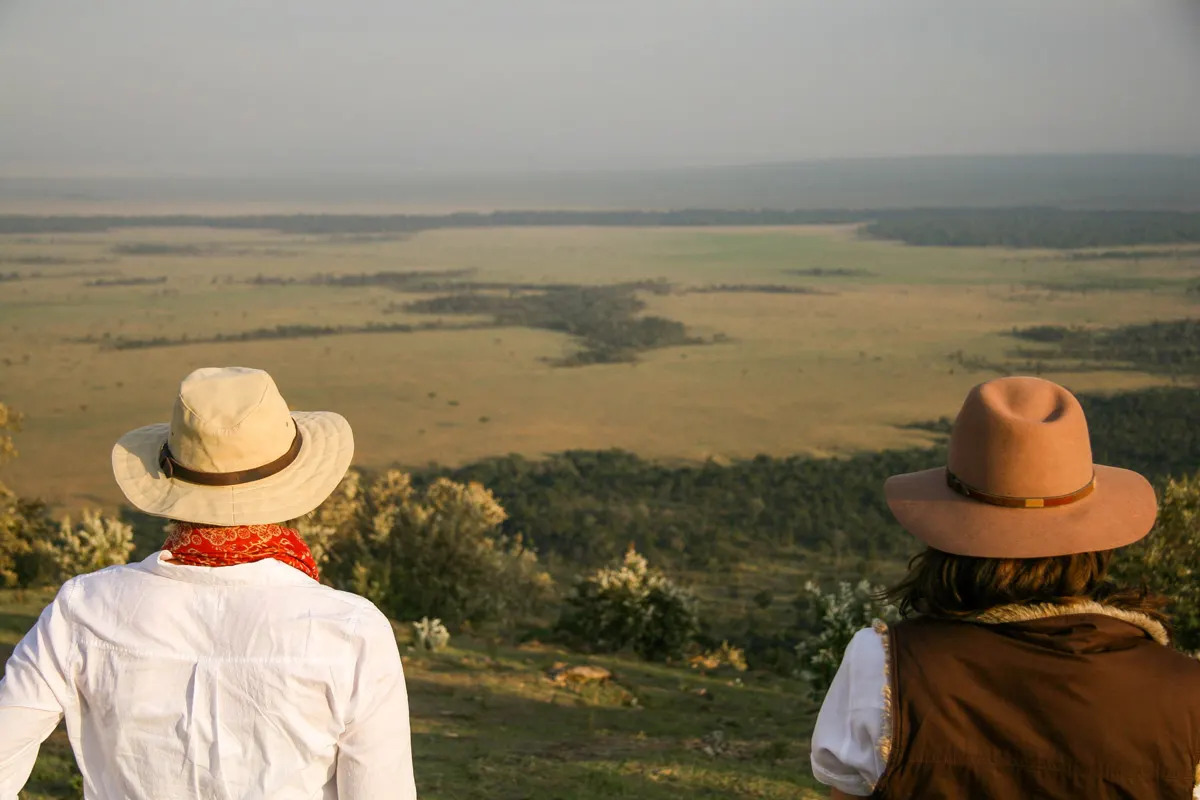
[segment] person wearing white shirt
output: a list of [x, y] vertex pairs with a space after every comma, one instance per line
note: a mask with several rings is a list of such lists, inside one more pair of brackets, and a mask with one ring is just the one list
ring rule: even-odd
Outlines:
[[313, 511], [334, 489], [349, 467], [354, 443], [347, 421], [332, 412], [291, 412], [267, 373], [243, 368], [207, 368], [190, 373], [182, 382], [171, 422], [140, 428], [121, 437], [111, 454], [115, 478], [132, 505], [175, 522], [164, 548], [138, 563], [114, 567], [68, 580], [9, 658], [0, 687], [0, 800], [16, 800], [34, 765], [40, 744], [63, 719], [83, 778], [85, 800], [159, 800], [188, 797], [226, 800], [415, 799], [408, 703], [402, 665], [390, 622], [366, 599], [319, 584], [316, 563], [296, 532], [280, 523]]

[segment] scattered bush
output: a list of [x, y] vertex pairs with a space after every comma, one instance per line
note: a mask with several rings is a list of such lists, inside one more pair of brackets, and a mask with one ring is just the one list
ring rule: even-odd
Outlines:
[[699, 629], [697, 603], [692, 593], [673, 582], [660, 571], [650, 568], [646, 559], [630, 547], [620, 564], [600, 569], [578, 580], [557, 628], [580, 645], [597, 651], [614, 652], [630, 646], [642, 659], [653, 660], [680, 657]]
[[693, 669], [716, 670], [723, 666], [728, 666], [739, 672], [745, 672], [748, 668], [744, 651], [740, 648], [732, 646], [726, 641], [722, 641], [721, 645], [714, 649], [704, 651], [689, 658], [688, 663]]
[[536, 612], [552, 592], [552, 581], [520, 536], [502, 536], [497, 527], [507, 516], [490, 492], [478, 483], [461, 484], [442, 477], [423, 491], [414, 487], [409, 475], [392, 469], [370, 482], [352, 471], [331, 498], [299, 526], [312, 546], [327, 580], [370, 599], [391, 617], [401, 619], [438, 618], [451, 627], [472, 623], [496, 622], [511, 623]]
[[797, 604], [802, 624], [809, 632], [795, 648], [800, 666], [800, 675], [809, 682], [810, 697], [817, 702], [824, 697], [839, 667], [846, 648], [856, 632], [871, 625], [875, 619], [892, 621], [898, 618], [897, 608], [878, 599], [883, 587], [872, 586], [869, 581], [863, 580], [853, 586], [848, 582], [839, 582], [834, 592], [825, 592], [814, 582], [807, 582]]
[[69, 515], [61, 520], [58, 536], [52, 544], [51, 555], [60, 579], [64, 580], [75, 575], [91, 572], [110, 566], [126, 563], [134, 547], [132, 527], [117, 519], [106, 516], [96, 510], [84, 510], [79, 525], [73, 525]]
[[418, 648], [423, 650], [436, 652], [442, 650], [449, 644], [450, 634], [440, 620], [423, 617], [420, 621], [412, 623]]
[[10, 432], [18, 430], [22, 416], [0, 401], [0, 464], [17, 457], [17, 452]]

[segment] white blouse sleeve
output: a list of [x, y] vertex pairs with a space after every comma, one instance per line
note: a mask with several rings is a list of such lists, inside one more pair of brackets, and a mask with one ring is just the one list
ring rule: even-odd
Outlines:
[[848, 647], [819, 713], [811, 744], [811, 763], [813, 772], [818, 781], [853, 796], [870, 796], [886, 764], [879, 745], [884, 732], [885, 696], [888, 674], [884, 646], [880, 635], [870, 628], [856, 633]]

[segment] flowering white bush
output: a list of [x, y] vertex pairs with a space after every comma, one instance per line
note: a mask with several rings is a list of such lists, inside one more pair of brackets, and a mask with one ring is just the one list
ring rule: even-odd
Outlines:
[[834, 678], [846, 648], [856, 632], [871, 625], [874, 620], [893, 621], [899, 617], [896, 607], [877, 599], [883, 587], [872, 586], [866, 579], [857, 583], [839, 582], [834, 592], [825, 592], [813, 581], [806, 582], [798, 604], [810, 633], [795, 648], [800, 665], [800, 675], [809, 682], [809, 691], [815, 701], [823, 698]]
[[84, 510], [79, 525], [73, 525], [69, 516], [62, 519], [52, 555], [62, 578], [95, 571], [110, 566], [126, 563], [134, 547], [132, 530], [131, 526], [95, 510]]
[[451, 637], [449, 632], [439, 619], [431, 619], [424, 616], [420, 621], [412, 623], [417, 642], [418, 648], [429, 651], [440, 651], [446, 647]]
[[596, 650], [614, 652], [628, 646], [645, 659], [661, 659], [680, 655], [700, 627], [696, 601], [692, 594], [669, 579], [661, 571], [650, 568], [647, 561], [631, 547], [619, 565], [601, 569], [578, 580], [557, 627], [582, 645]]

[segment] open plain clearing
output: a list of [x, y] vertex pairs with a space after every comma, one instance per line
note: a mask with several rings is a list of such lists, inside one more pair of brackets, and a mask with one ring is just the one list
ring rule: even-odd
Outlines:
[[[745, 228], [498, 228], [428, 231], [405, 236], [287, 235], [269, 231], [197, 229], [122, 229], [107, 233], [0, 236], [0, 399], [25, 414], [18, 459], [2, 476], [13, 488], [69, 509], [85, 505], [116, 506], [121, 499], [109, 476], [108, 450], [121, 432], [166, 418], [179, 379], [196, 366], [240, 364], [268, 369], [296, 409], [336, 408], [355, 426], [359, 466], [456, 464], [510, 451], [532, 456], [569, 449], [624, 448], [653, 459], [691, 461], [800, 453], [833, 455], [926, 442], [927, 434], [901, 425], [953, 413], [968, 387], [997, 373], [962, 366], [953, 353], [999, 364], [1016, 345], [1011, 329], [1036, 324], [1106, 326], [1194, 316], [1200, 296], [1185, 290], [1200, 277], [1200, 255], [1193, 249], [1167, 258], [1160, 247], [1130, 260], [1067, 258], [1059, 251], [913, 247], [860, 239], [854, 226]], [[413, 271], [478, 284], [477, 294], [527, 295], [539, 285], [607, 286], [661, 280], [667, 288], [635, 291], [647, 314], [677, 321], [700, 343], [643, 350], [630, 362], [567, 367], [554, 364], [581, 347], [578, 339], [562, 331], [493, 323], [488, 315], [417, 314], [402, 307], [421, 298], [462, 293], [335, 279]], [[1130, 369], [1046, 374], [1078, 391], [1117, 390], [1166, 383], [1168, 379]], [[243, 341], [195, 342], [280, 326], [341, 327], [341, 333]], [[116, 350], [117, 340], [186, 339], [189, 343]], [[395, 332], [365, 331], [370, 325], [436, 325], [442, 329]]]

